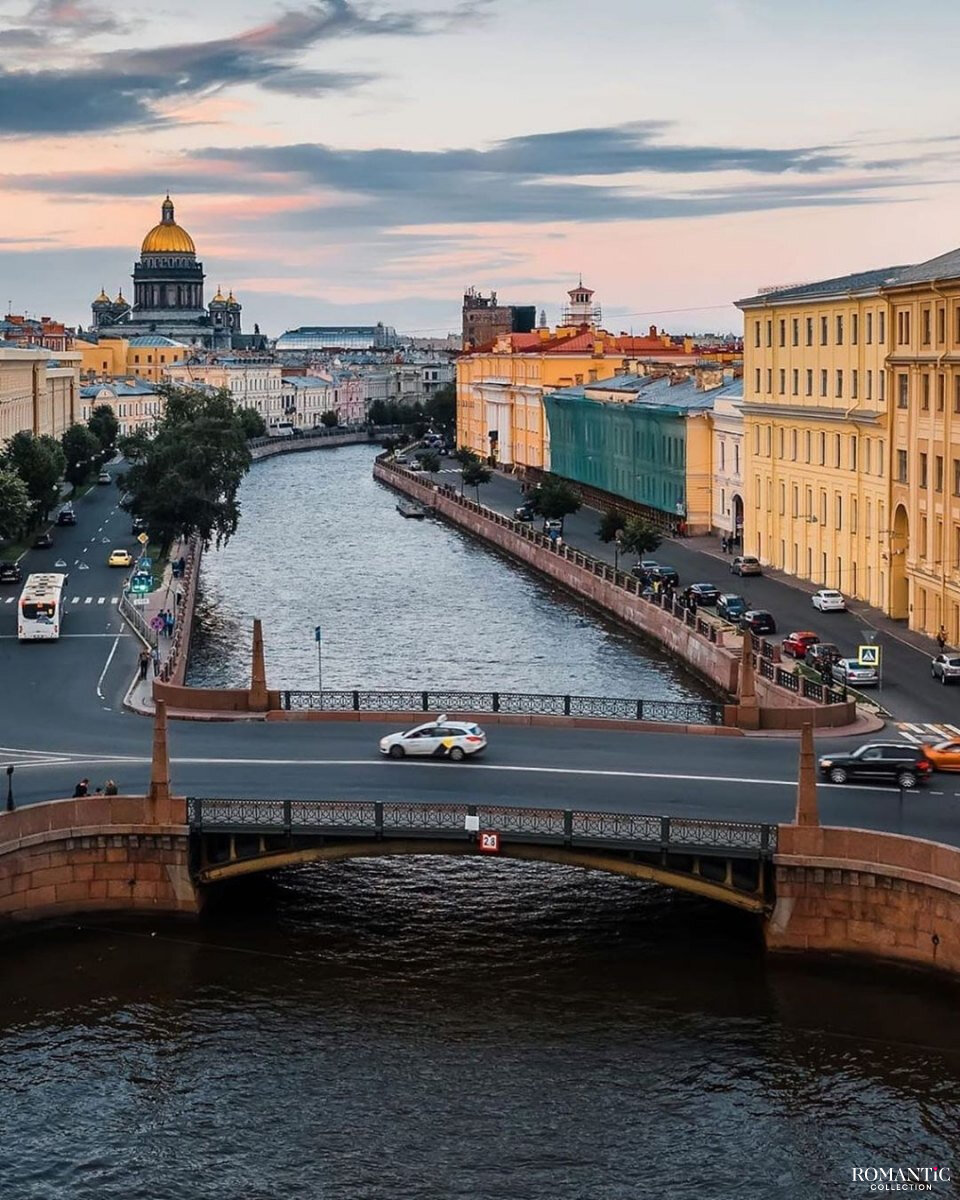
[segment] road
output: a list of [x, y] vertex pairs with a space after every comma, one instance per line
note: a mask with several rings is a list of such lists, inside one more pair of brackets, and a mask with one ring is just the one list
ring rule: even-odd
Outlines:
[[[810, 605], [810, 591], [767, 576], [740, 578], [729, 574], [729, 566], [712, 555], [693, 548], [679, 540], [666, 540], [652, 557], [677, 569], [682, 583], [713, 582], [723, 591], [737, 592], [747, 599], [749, 607], [769, 610], [775, 616], [780, 636], [794, 630], [813, 630], [825, 641], [835, 642], [845, 655], [855, 656], [857, 646], [865, 641], [865, 631], [874, 634], [873, 615], [854, 603], [853, 611], [821, 614]], [[929, 668], [930, 654], [901, 640], [885, 627], [876, 634], [883, 655], [883, 687], [875, 696], [898, 722], [923, 725], [950, 723], [960, 728], [960, 687], [943, 687], [931, 679]], [[601, 515], [597, 510], [585, 507], [564, 521], [564, 541], [613, 565], [615, 548], [596, 537]], [[518, 480], [496, 473], [490, 483], [480, 488], [481, 503], [510, 516], [523, 498]], [[459, 483], [459, 473], [451, 459], [439, 478], [447, 483]], [[907, 740], [915, 740], [923, 734], [906, 729]], [[628, 567], [634, 562], [633, 556], [624, 556]]]

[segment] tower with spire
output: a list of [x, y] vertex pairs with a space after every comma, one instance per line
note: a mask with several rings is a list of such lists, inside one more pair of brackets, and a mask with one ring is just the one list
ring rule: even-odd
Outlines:
[[561, 327], [579, 327], [585, 325], [593, 327], [599, 326], [602, 318], [601, 307], [593, 303], [594, 291], [583, 284], [582, 275], [578, 277], [578, 285], [567, 292], [568, 302], [563, 308], [561, 316]]

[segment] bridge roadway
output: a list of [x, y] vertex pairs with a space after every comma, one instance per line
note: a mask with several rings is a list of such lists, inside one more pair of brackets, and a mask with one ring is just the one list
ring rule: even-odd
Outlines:
[[[179, 794], [222, 796], [446, 801], [596, 809], [774, 822], [791, 819], [794, 801], [797, 753], [796, 741], [507, 726], [490, 728], [490, 747], [483, 760], [461, 764], [382, 761], [376, 748], [379, 737], [397, 727], [394, 723], [172, 723], [170, 734], [173, 784]], [[0, 589], [0, 769], [13, 762], [15, 799], [20, 805], [71, 795], [76, 780], [87, 775], [95, 788], [111, 777], [122, 792], [143, 792], [149, 780], [151, 723], [122, 710], [122, 698], [134, 671], [139, 643], [125, 628], [116, 605], [126, 572], [105, 567], [110, 548], [134, 545], [128, 516], [119, 510], [117, 488], [98, 487], [77, 504], [78, 526], [56, 529], [53, 551], [29, 551], [22, 563], [25, 573], [68, 562], [67, 617], [60, 642], [21, 644], [16, 639], [16, 587]], [[960, 781], [939, 775], [930, 787], [901, 799], [894, 788], [822, 786], [821, 819], [826, 823], [903, 832], [960, 846]], [[849, 749], [851, 743], [823, 738], [817, 749]]]

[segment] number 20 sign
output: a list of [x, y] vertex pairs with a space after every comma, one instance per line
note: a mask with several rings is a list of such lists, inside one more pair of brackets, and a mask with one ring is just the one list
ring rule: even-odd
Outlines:
[[484, 853], [498, 853], [500, 848], [500, 836], [498, 832], [480, 832], [478, 840], [479, 850]]

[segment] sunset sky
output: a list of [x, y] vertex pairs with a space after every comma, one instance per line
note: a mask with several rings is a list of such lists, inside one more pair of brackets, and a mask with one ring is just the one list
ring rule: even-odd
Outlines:
[[609, 0], [600, 6], [565, 0], [384, 1], [158, 0], [145, 6], [88, 0], [0, 0], [0, 304], [86, 324], [99, 287], [129, 294], [132, 263], [168, 189], [207, 269], [208, 299], [220, 283], [244, 302], [244, 325], [274, 335], [293, 325], [378, 320], [425, 335], [457, 330], [463, 287], [495, 288], [503, 300], [545, 307], [551, 322], [579, 272], [596, 291], [608, 328], [739, 329], [731, 300], [766, 286], [927, 258], [960, 244], [960, 93], [955, 80], [960, 8], [938, 0], [911, 6], [886, 0], [671, 0]]

